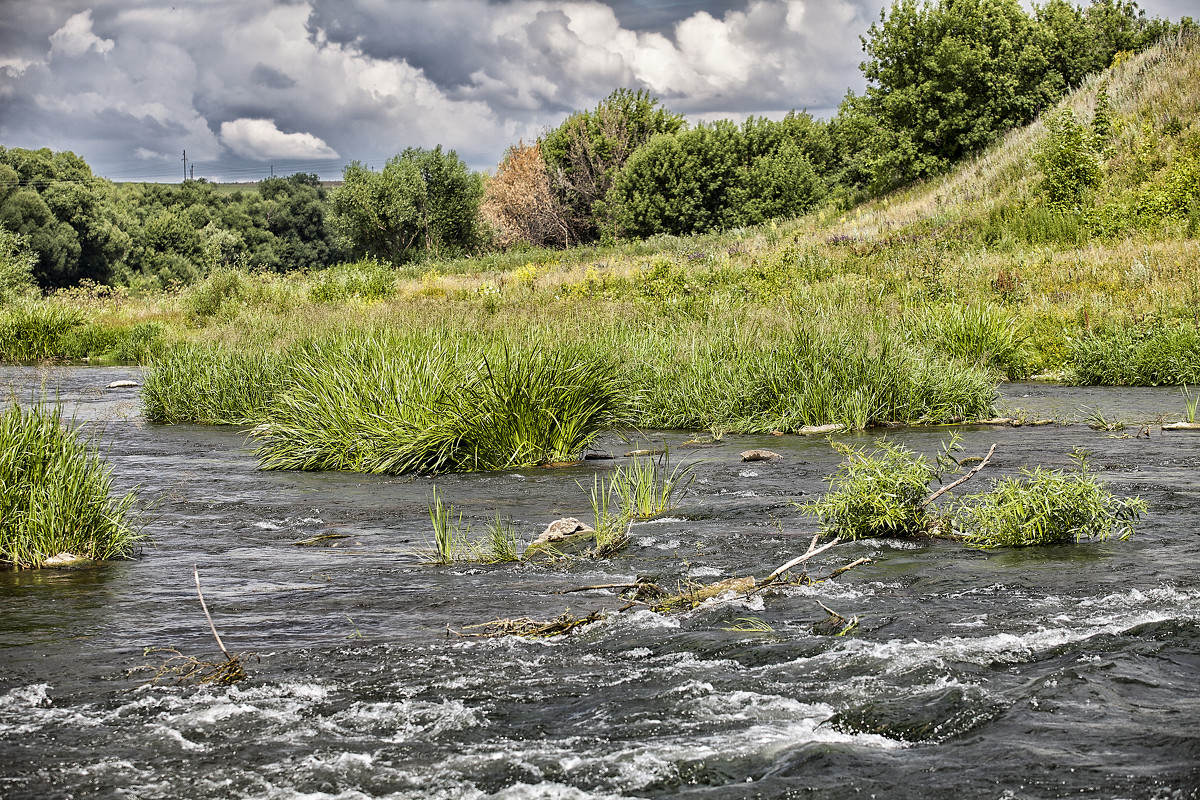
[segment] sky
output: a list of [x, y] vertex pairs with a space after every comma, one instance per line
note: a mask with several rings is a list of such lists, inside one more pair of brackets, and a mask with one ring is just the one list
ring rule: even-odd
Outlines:
[[[116, 181], [177, 181], [188, 175], [225, 183], [307, 171], [333, 181], [352, 160], [377, 168], [408, 147], [453, 149], [473, 169], [493, 169], [509, 145], [532, 141], [576, 110], [590, 109], [617, 87], [648, 90], [691, 121], [759, 115], [777, 118], [793, 108], [828, 118], [849, 89], [862, 92], [860, 38], [886, 4], [880, 0], [577, 0], [172, 0], [0, 0], [0, 146], [74, 151], [97, 173]], [[1151, 17], [1197, 16], [1197, 0], [1144, 0], [1139, 6]]]

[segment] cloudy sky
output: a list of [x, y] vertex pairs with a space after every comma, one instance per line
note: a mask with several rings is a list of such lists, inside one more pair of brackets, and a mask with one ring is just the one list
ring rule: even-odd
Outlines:
[[[304, 170], [334, 180], [352, 159], [377, 167], [408, 146], [453, 148], [472, 168], [491, 168], [517, 139], [529, 141], [576, 109], [590, 108], [616, 87], [646, 88], [692, 120], [781, 114], [794, 107], [828, 117], [849, 88], [861, 91], [859, 39], [885, 4], [880, 0], [578, 0], [173, 0], [0, 0], [0, 145], [75, 151], [99, 174], [115, 180], [180, 180], [185, 149], [196, 178], [243, 181]], [[1148, 16], [1193, 15], [1195, 0], [1143, 0]]]

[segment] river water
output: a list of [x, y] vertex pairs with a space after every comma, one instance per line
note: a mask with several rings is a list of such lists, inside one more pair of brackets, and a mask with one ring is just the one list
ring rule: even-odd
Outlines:
[[[117, 490], [140, 486], [144, 523], [154, 542], [137, 559], [74, 571], [0, 572], [0, 798], [338, 798], [896, 798], [1195, 798], [1200, 785], [1200, 436], [1152, 431], [1149, 439], [1095, 431], [1080, 422], [1032, 428], [960, 427], [966, 455], [998, 450], [977, 484], [1027, 465], [1066, 466], [1073, 448], [1082, 446], [1116, 494], [1142, 496], [1152, 507], [1134, 539], [985, 553], [945, 542], [870, 541], [838, 545], [809, 564], [814, 578], [861, 557], [872, 561], [832, 580], [667, 616], [631, 609], [608, 589], [562, 594], [563, 590], [652, 576], [661, 584], [767, 573], [804, 550], [815, 527], [793, 504], [820, 492], [839, 458], [820, 438], [728, 436], [719, 446], [687, 450], [683, 433], [655, 434], [695, 468], [696, 481], [670, 517], [634, 527], [632, 547], [615, 559], [572, 566], [431, 566], [419, 554], [431, 538], [427, 509], [433, 487], [479, 529], [496, 514], [511, 517], [527, 540], [555, 518], [589, 513], [584, 486], [620, 461], [430, 479], [258, 471], [243, 434], [231, 429], [145, 424], [135, 391], [102, 388], [137, 371], [117, 368], [3, 368], [0, 379], [11, 395], [56, 394], [104, 442]], [[1173, 389], [1089, 389], [1016, 383], [1002, 388], [1001, 407], [1067, 422], [1098, 413], [1131, 426], [1179, 416], [1184, 402]], [[247, 654], [248, 679], [232, 687], [147, 683], [165, 648], [214, 661], [219, 655], [194, 592], [193, 567], [198, 567], [215, 622], [229, 650]], [[560, 639], [466, 638], [447, 632], [498, 618], [552, 618], [566, 611], [607, 611], [606, 619]], [[929, 454], [949, 435], [945, 429], [903, 429], [844, 437], [864, 444], [882, 435]], [[861, 623], [846, 637], [815, 635], [823, 605]], [[767, 447], [784, 456], [776, 463], [741, 463], [739, 451]], [[321, 548], [294, 543], [324, 534], [341, 534]], [[602, 446], [618, 453], [638, 445], [613, 438]]]

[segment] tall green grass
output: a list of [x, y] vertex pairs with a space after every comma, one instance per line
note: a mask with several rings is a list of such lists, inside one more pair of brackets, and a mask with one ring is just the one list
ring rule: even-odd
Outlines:
[[1146, 325], [1129, 325], [1098, 331], [1074, 341], [1070, 350], [1070, 364], [1075, 382], [1082, 385], [1172, 385], [1200, 383], [1200, 328], [1193, 324], [1175, 321], [1154, 323]]
[[75, 329], [84, 324], [84, 315], [79, 309], [40, 300], [26, 299], [0, 309], [0, 361], [11, 362], [26, 362], [69, 357], [72, 353], [67, 345], [68, 336]]
[[627, 421], [631, 391], [612, 361], [574, 347], [551, 349], [448, 340], [430, 336], [355, 335], [311, 342], [288, 353], [286, 386], [265, 411], [265, 423], [255, 430], [263, 469], [339, 470], [394, 474], [491, 470], [577, 459], [601, 432]]
[[281, 357], [271, 353], [185, 345], [174, 348], [151, 360], [144, 371], [141, 395], [146, 419], [155, 423], [246, 424], [261, 420], [265, 410], [282, 386], [285, 372]]
[[136, 495], [135, 491], [115, 499], [111, 493], [110, 470], [93, 444], [82, 438], [77, 427], [63, 422], [59, 405], [36, 404], [25, 410], [15, 402], [0, 414], [0, 563], [19, 568], [37, 568], [48, 558], [64, 552], [96, 561], [130, 556], [143, 535], [129, 521]]

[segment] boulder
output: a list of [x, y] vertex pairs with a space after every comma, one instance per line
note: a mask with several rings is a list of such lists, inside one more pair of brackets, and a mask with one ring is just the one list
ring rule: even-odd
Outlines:
[[130, 380], [116, 380], [107, 385], [106, 389], [114, 389], [135, 388], [139, 386], [137, 382]]

